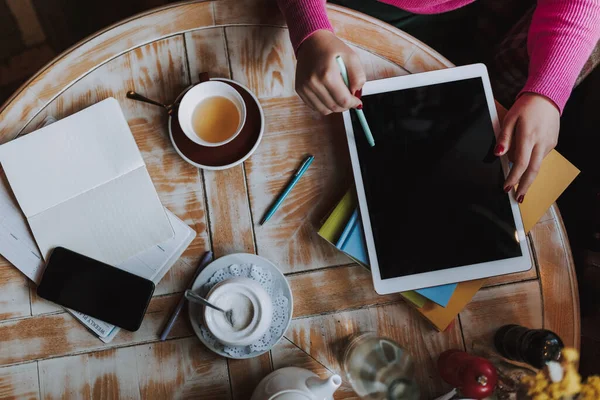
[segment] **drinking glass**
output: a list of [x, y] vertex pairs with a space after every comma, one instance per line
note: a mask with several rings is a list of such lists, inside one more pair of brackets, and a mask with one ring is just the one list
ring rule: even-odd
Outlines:
[[354, 390], [361, 398], [371, 400], [419, 400], [419, 389], [414, 379], [414, 366], [410, 355], [400, 345], [389, 339], [379, 336], [374, 332], [366, 332], [352, 338], [344, 354], [343, 364], [346, 375]]

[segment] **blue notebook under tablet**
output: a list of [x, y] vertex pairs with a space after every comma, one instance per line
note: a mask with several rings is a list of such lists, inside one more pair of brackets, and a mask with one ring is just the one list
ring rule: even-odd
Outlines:
[[[369, 265], [362, 223], [359, 217], [358, 208], [353, 213], [336, 244], [337, 248], [346, 253], [358, 261], [367, 266]], [[414, 290], [418, 293], [436, 303], [444, 307], [447, 305], [457, 285], [458, 284], [449, 284], [439, 286]]]

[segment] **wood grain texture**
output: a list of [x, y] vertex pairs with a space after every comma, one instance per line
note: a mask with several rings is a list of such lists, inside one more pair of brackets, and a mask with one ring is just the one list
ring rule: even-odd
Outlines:
[[24, 364], [7, 367], [0, 367], [0, 399], [40, 399], [39, 393], [38, 376], [38, 366], [36, 361], [32, 363]]
[[437, 372], [437, 359], [442, 352], [451, 349], [464, 349], [460, 327], [456, 323], [444, 332], [437, 332], [411, 307], [404, 303], [375, 307], [370, 310], [372, 317], [378, 321], [378, 334], [390, 338], [395, 341], [408, 351], [414, 359], [416, 380], [420, 388], [422, 398], [434, 398], [448, 392], [452, 388], [441, 380]]
[[63, 312], [63, 308], [56, 304], [41, 298], [37, 294], [37, 287], [31, 280], [29, 283], [30, 296], [31, 308], [31, 315], [35, 316], [39, 315], [52, 313]]
[[27, 316], [31, 315], [28, 281], [26, 277], [5, 260], [1, 257], [0, 266], [0, 321]]
[[39, 366], [42, 398], [61, 398], [84, 399], [97, 398], [116, 399], [120, 398], [140, 399], [193, 398], [221, 399], [229, 397], [229, 386], [226, 362], [199, 345], [195, 337], [118, 349], [41, 361]]
[[537, 258], [540, 266], [540, 277], [543, 300], [543, 324], [544, 328], [551, 330], [558, 334], [566, 345], [579, 348], [580, 342], [580, 325], [579, 302], [577, 283], [570, 247], [558, 209], [555, 204], [551, 209], [554, 219], [536, 225], [531, 233], [534, 240]]
[[276, 25], [285, 26], [285, 20], [280, 12], [275, 0], [221, 0], [214, 2], [214, 9], [215, 23], [218, 25], [248, 24], [271, 25]]
[[[322, 379], [326, 379], [337, 372], [330, 370], [301, 349], [288, 339], [285, 338], [273, 348], [271, 352], [272, 353], [273, 365], [275, 369], [287, 367], [297, 367], [307, 369], [319, 376]], [[344, 399], [358, 399], [358, 397], [347, 380], [343, 378], [342, 384], [334, 394], [335, 400]]]
[[347, 345], [351, 336], [360, 333], [370, 331], [377, 331], [378, 322], [369, 308], [360, 309], [305, 318], [294, 319], [285, 335], [287, 339], [328, 369], [341, 375], [343, 370], [342, 363], [343, 351]]
[[333, 26], [335, 34], [342, 39], [364, 49], [379, 55], [401, 66], [405, 66], [407, 62], [415, 51], [420, 42], [390, 25], [359, 12], [335, 5], [328, 4], [327, 7], [328, 16]]
[[364, 267], [355, 264], [346, 266], [335, 267], [309, 273], [289, 275], [288, 280], [294, 294], [294, 318], [301, 318], [328, 313], [334, 313], [342, 311], [375, 305], [403, 301], [399, 294], [395, 294], [383, 296], [379, 295], [374, 291], [371, 273]]
[[250, 253], [255, 253], [255, 247], [252, 226], [252, 219], [248, 202], [243, 166], [241, 165], [222, 171], [207, 171], [203, 172], [209, 208], [209, 219], [214, 252], [216, 258], [227, 254], [243, 252]]
[[0, 142], [4, 142], [13, 138], [21, 132], [22, 127], [26, 124], [56, 96], [100, 65], [133, 48], [181, 32], [205, 26], [213, 25], [212, 5], [209, 1], [165, 7], [161, 10], [154, 10], [115, 25], [83, 41], [57, 58], [24, 85], [6, 104], [0, 112]]
[[[0, 323], [0, 335], [2, 342], [0, 349], [0, 365], [9, 365], [23, 362], [67, 355], [77, 353], [94, 351], [157, 340], [161, 330], [168, 318], [180, 296], [174, 295], [153, 298], [140, 329], [136, 332], [121, 331], [110, 344], [105, 344], [91, 334], [73, 317], [65, 312], [44, 315]], [[192, 331], [187, 320], [179, 317], [169, 337], [174, 338], [192, 336]]]
[[299, 319], [293, 321], [286, 335], [289, 340], [328, 369], [337, 373], [343, 373], [342, 360], [343, 352], [351, 336], [361, 332], [373, 331], [382, 336], [388, 337], [400, 344], [413, 356], [416, 369], [416, 379], [423, 393], [423, 398], [432, 398], [442, 394], [449, 389], [435, 373], [435, 363], [440, 353], [451, 348], [463, 349], [463, 345], [459, 327], [456, 323], [448, 332], [439, 333], [433, 329], [409, 306], [404, 303], [388, 305]]
[[459, 315], [467, 350], [472, 349], [474, 341], [487, 346], [492, 346], [494, 332], [502, 326], [508, 324], [517, 324], [532, 328], [541, 328], [543, 324], [542, 313], [542, 298], [538, 281], [530, 281], [483, 289], [478, 292], [472, 300]]
[[237, 360], [228, 360], [229, 371], [229, 375], [231, 383], [232, 397], [235, 400], [249, 400], [253, 391], [258, 383], [273, 370], [271, 359], [271, 353], [268, 352], [260, 356], [251, 359]]
[[295, 57], [286, 29], [273, 27], [253, 27], [227, 27], [225, 31], [231, 68], [232, 78], [246, 86], [260, 98], [293, 96], [294, 90]]
[[255, 228], [258, 253], [276, 263], [283, 272], [297, 272], [332, 265], [348, 264], [349, 259], [317, 235], [319, 223], [349, 186], [351, 176], [342, 122], [339, 116], [321, 117], [306, 106], [296, 96], [262, 101], [267, 125], [262, 144], [246, 163], [250, 204], [257, 224], [307, 155], [312, 154], [316, 159], [268, 223]]
[[[434, 397], [446, 390], [435, 373], [435, 360], [442, 350], [469, 347], [476, 341], [488, 346], [494, 330], [505, 322], [554, 329], [567, 344], [579, 346], [579, 322], [577, 288], [569, 245], [556, 206], [544, 216], [531, 235], [539, 270], [490, 279], [449, 330], [439, 334], [397, 295], [379, 296], [373, 291], [370, 273], [352, 262], [315, 234], [322, 220], [346, 190], [352, 180], [342, 122], [338, 115], [325, 118], [307, 108], [294, 93], [294, 55], [282, 19], [271, 0], [220, 0], [216, 2], [189, 2], [170, 5], [120, 23], [75, 46], [41, 71], [0, 110], [0, 143], [35, 128], [45, 116], [65, 117], [111, 95], [118, 99], [164, 205], [192, 227], [199, 235], [159, 285], [139, 332], [121, 332], [110, 345], [100, 342], [66, 312], [37, 298], [21, 274], [9, 265], [0, 261], [0, 397], [47, 398], [247, 398], [258, 382], [273, 368], [291, 365], [306, 367], [322, 377], [342, 372], [341, 359], [349, 335], [371, 330], [396, 340], [415, 356], [417, 377], [425, 397]], [[288, 275], [295, 297], [295, 317], [284, 339], [269, 354], [247, 361], [227, 361], [207, 351], [194, 336], [183, 311], [166, 342], [158, 343], [158, 336], [190, 278], [202, 253], [211, 247], [218, 256], [239, 251], [257, 253], [273, 261]], [[266, 116], [265, 136], [257, 152], [242, 165], [226, 171], [200, 172], [180, 159], [170, 145], [166, 129], [167, 117], [163, 109], [125, 99], [125, 93], [129, 88], [168, 104], [204, 70], [214, 77], [232, 77], [258, 94]], [[406, 34], [386, 24], [342, 7], [328, 5], [328, 13], [339, 36], [356, 50], [370, 80], [452, 66], [443, 56]], [[305, 155], [315, 154], [315, 161], [270, 222], [261, 227], [257, 223]], [[356, 398], [346, 379], [335, 398]]]
[[407, 70], [392, 62], [380, 56], [350, 43], [350, 46], [359, 57], [365, 73], [367, 81], [388, 78], [405, 75], [409, 73]]
[[198, 74], [202, 72], [208, 72], [211, 78], [217, 77], [230, 78], [229, 62], [226, 45], [224, 28], [220, 27], [193, 31], [185, 33], [185, 38], [191, 81], [194, 83], [198, 82]]

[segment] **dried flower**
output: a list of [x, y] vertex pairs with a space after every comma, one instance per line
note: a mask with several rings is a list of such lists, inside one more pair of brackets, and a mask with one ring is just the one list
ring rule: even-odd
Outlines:
[[[556, 363], [552, 363], [534, 376], [526, 376], [522, 378], [521, 382], [527, 389], [527, 396], [533, 400], [563, 400], [575, 398], [579, 400], [596, 400], [600, 399], [600, 377], [596, 376], [590, 377], [582, 385], [581, 378], [575, 366], [579, 359], [579, 355], [578, 351], [572, 348], [563, 348], [560, 364]], [[562, 371], [558, 371], [559, 367]]]

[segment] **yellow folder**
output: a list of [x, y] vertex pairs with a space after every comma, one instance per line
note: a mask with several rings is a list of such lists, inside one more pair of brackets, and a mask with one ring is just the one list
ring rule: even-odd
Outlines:
[[[525, 231], [527, 234], [576, 177], [580, 171], [561, 155], [554, 150], [544, 159], [537, 177], [528, 191], [523, 203], [519, 204]], [[423, 316], [433, 324], [435, 328], [441, 331], [445, 330], [458, 314], [471, 300], [484, 283], [485, 279], [459, 283], [446, 307], [441, 306], [413, 291], [401, 293]], [[350, 189], [331, 213], [319, 231], [319, 235], [334, 245], [336, 239], [340, 234], [357, 204], [355, 190]]]
[[[544, 159], [537, 177], [528, 191], [524, 201], [520, 206], [525, 232], [528, 233], [576, 177], [580, 171], [561, 155], [554, 150]], [[440, 331], [445, 330], [484, 284], [485, 279], [459, 283], [446, 307], [442, 307], [428, 300], [423, 307], [418, 308], [418, 311]]]

